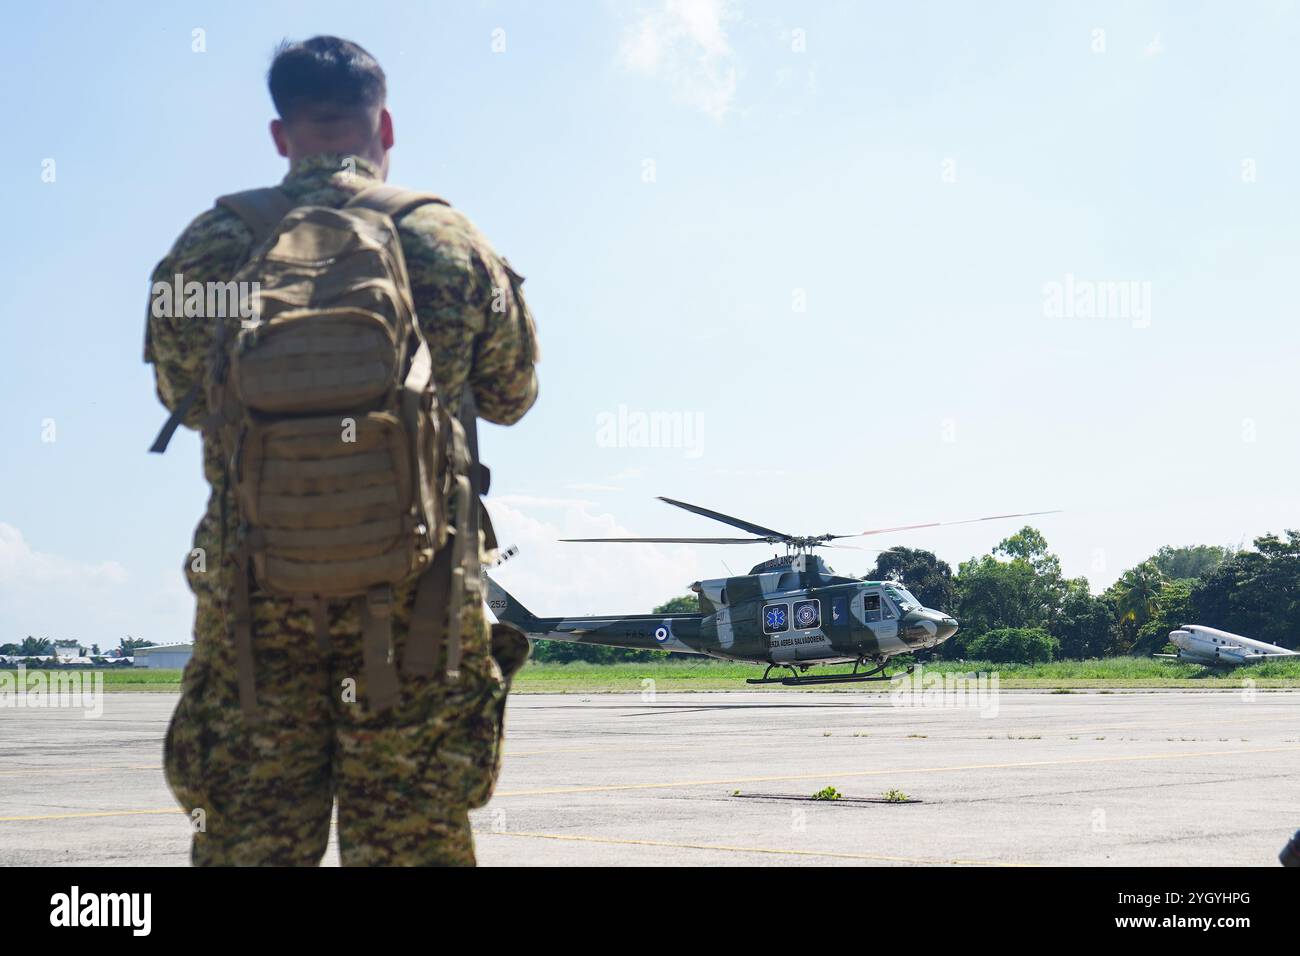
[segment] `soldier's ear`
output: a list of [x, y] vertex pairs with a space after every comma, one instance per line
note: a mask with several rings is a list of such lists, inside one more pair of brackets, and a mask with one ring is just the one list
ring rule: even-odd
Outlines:
[[382, 147], [385, 152], [391, 149], [394, 144], [394, 135], [393, 124], [391, 115], [387, 109], [383, 108], [380, 113], [379, 120], [379, 126], [380, 142]]
[[289, 154], [288, 148], [288, 144], [283, 121], [277, 117], [270, 122], [270, 132], [279, 155], [287, 158]]

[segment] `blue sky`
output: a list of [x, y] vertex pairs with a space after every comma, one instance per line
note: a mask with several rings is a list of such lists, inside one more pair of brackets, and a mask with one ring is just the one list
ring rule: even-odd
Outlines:
[[[446, 195], [524, 272], [543, 343], [540, 401], [519, 427], [485, 429], [482, 449], [495, 474], [492, 507], [504, 539], [522, 550], [500, 575], [537, 612], [634, 611], [769, 555], [767, 549], [556, 545], [555, 537], [620, 533], [710, 535], [722, 529], [652, 500], [663, 493], [803, 534], [1026, 510], [1067, 509], [1037, 522], [1069, 572], [1102, 587], [1163, 544], [1235, 543], [1297, 524], [1296, 313], [1299, 12], [1294, 3], [898, 3], [612, 2], [582, 3], [28, 4], [0, 37], [0, 101], [15, 133], [0, 158], [11, 228], [0, 233], [3, 262], [3, 471], [0, 475], [0, 643], [29, 633], [113, 645], [125, 634], [161, 641], [185, 638], [192, 609], [178, 569], [205, 497], [195, 435], [181, 435], [164, 458], [144, 453], [163, 414], [140, 354], [148, 273], [182, 227], [220, 193], [277, 181], [284, 171], [265, 130], [272, 111], [263, 78], [275, 42], [329, 31], [361, 42], [386, 66], [397, 133], [391, 180]], [[1124, 285], [1149, 297], [1149, 308], [1067, 319], [1050, 313], [1046, 287]], [[955, 565], [1015, 530], [1015, 522], [913, 532], [875, 543], [929, 547]], [[623, 414], [674, 415], [694, 429], [682, 447], [635, 447], [637, 434], [600, 431]], [[831, 553], [840, 571], [865, 573], [872, 554]]]

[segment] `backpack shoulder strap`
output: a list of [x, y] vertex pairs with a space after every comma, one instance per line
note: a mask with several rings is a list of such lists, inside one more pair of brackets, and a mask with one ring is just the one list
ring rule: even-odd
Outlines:
[[361, 191], [346, 204], [345, 208], [361, 207], [382, 213], [395, 220], [406, 213], [422, 205], [433, 204], [449, 205], [446, 200], [433, 194], [418, 192], [387, 184], [380, 183], [369, 187]]
[[[293, 208], [293, 202], [282, 190], [273, 187], [249, 190], [218, 197], [215, 204], [234, 213], [252, 232], [255, 246], [261, 243]], [[149, 451], [160, 454], [165, 451], [173, 435], [197, 400], [202, 387], [197, 381], [181, 399], [162, 427]]]
[[293, 208], [293, 201], [279, 188], [271, 187], [244, 191], [221, 196], [216, 201], [216, 205], [227, 209], [235, 214], [252, 231], [255, 245], [267, 238], [280, 222]]

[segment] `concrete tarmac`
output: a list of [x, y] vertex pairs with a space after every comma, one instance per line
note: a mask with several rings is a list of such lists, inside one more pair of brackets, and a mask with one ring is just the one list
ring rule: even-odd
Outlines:
[[[1300, 824], [1300, 691], [1234, 691], [1004, 692], [953, 706], [953, 697], [906, 706], [886, 693], [846, 692], [518, 695], [511, 699], [505, 769], [493, 801], [473, 816], [483, 865], [1225, 865], [1276, 865], [1276, 853]], [[78, 709], [0, 710], [0, 864], [185, 865], [189, 823], [173, 802], [160, 770], [161, 742], [175, 694], [107, 694], [102, 717], [87, 720]], [[843, 794], [838, 802], [806, 798], [828, 786]], [[885, 802], [887, 790], [907, 795], [909, 802]], [[338, 863], [333, 844], [325, 865]]]

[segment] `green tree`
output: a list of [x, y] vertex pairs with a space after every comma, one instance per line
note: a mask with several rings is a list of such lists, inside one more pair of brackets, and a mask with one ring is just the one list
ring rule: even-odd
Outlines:
[[990, 554], [960, 563], [955, 584], [958, 617], [963, 627], [949, 644], [955, 647], [961, 638], [971, 639], [987, 631], [1001, 627], [1032, 627], [1046, 622], [1037, 598], [1033, 566], [1024, 560], [1000, 561]]
[[1001, 628], [1039, 628], [1048, 631], [1067, 590], [1061, 575], [1059, 559], [1048, 551], [1047, 542], [1037, 530], [1028, 526], [1000, 543], [991, 554], [963, 562], [959, 567], [955, 583], [956, 613], [963, 627], [954, 638], [941, 647], [945, 656], [960, 656], [968, 652], [967, 645], [984, 632]]
[[1062, 576], [1059, 558], [1048, 550], [1047, 541], [1037, 529], [1027, 526], [998, 544], [993, 553], [1028, 562], [1034, 570], [1034, 586], [1033, 601], [1044, 622], [1048, 622], [1059, 608], [1068, 587]]
[[1186, 623], [1200, 623], [1293, 649], [1300, 647], [1300, 531], [1286, 530], [1282, 536], [1268, 534], [1254, 540], [1254, 550], [1240, 551], [1200, 578], [1192, 591], [1190, 600], [1192, 611]]
[[48, 656], [54, 654], [54, 642], [47, 638], [41, 639], [32, 638], [29, 634], [19, 646], [17, 653], [23, 656]]
[[1135, 655], [1147, 655], [1158, 652], [1168, 641], [1169, 632], [1186, 623], [1193, 623], [1194, 612], [1191, 605], [1191, 595], [1197, 582], [1193, 579], [1165, 580], [1156, 600], [1154, 611], [1148, 621], [1138, 629], [1131, 651]]
[[1061, 572], [1059, 558], [1049, 552], [1045, 537], [1037, 529], [1027, 526], [1000, 542], [993, 553], [1027, 561], [1034, 567], [1036, 574], [1048, 580], [1060, 580]]
[[683, 595], [672, 599], [657, 606], [650, 612], [654, 614], [675, 615], [683, 614], [694, 614], [699, 613], [699, 599], [693, 595]]
[[1064, 658], [1082, 659], [1105, 656], [1112, 648], [1117, 634], [1115, 606], [1107, 597], [1092, 595], [1085, 577], [1066, 581], [1066, 592], [1059, 611], [1052, 623], [1050, 633], [1059, 641], [1059, 655]]
[[562, 663], [581, 662], [601, 664], [641, 662], [664, 658], [668, 656], [665, 652], [646, 649], [619, 648], [565, 641], [538, 641], [534, 643], [532, 658], [540, 663]]
[[1124, 572], [1113, 587], [1120, 624], [1131, 624], [1134, 630], [1138, 630], [1155, 615], [1159, 596], [1165, 584], [1165, 577], [1153, 561], [1149, 560]]
[[968, 647], [968, 655], [972, 658], [1000, 663], [1037, 663], [1052, 661], [1059, 652], [1059, 642], [1042, 628], [999, 628], [987, 632], [972, 640]]
[[1198, 578], [1217, 567], [1236, 553], [1231, 548], [1212, 545], [1199, 545], [1180, 547], [1165, 546], [1160, 548], [1156, 554], [1150, 559], [1167, 579], [1191, 579]]
[[900, 547], [895, 547], [880, 553], [873, 569], [864, 580], [889, 581], [898, 582], [910, 590], [926, 607], [947, 611], [953, 609], [955, 600], [952, 570], [949, 564], [939, 559], [930, 551]]

